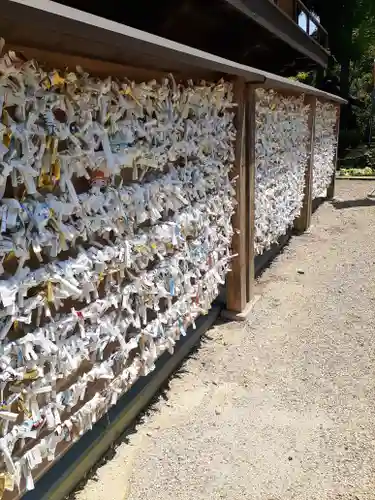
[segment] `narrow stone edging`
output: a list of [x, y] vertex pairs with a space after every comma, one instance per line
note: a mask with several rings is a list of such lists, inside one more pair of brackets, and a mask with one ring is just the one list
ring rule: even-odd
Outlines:
[[344, 176], [336, 175], [336, 180], [360, 180], [371, 181], [375, 181], [375, 176]]

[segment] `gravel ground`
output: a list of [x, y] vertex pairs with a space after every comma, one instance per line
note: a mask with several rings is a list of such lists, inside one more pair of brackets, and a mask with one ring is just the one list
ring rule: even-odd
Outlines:
[[284, 252], [261, 277], [257, 286], [262, 296], [256, 305], [250, 321], [245, 324], [223, 323], [211, 329], [197, 352], [185, 362], [181, 371], [171, 381], [165, 399], [156, 403], [138, 425], [128, 442], [119, 446], [114, 457], [97, 470], [96, 476], [74, 495], [75, 500], [204, 500], [210, 499], [249, 500], [375, 500], [375, 394], [374, 359], [375, 251], [375, 205], [366, 200], [366, 194], [375, 188], [375, 182], [338, 181], [337, 201], [320, 207], [313, 217], [312, 227], [308, 233], [294, 238]]

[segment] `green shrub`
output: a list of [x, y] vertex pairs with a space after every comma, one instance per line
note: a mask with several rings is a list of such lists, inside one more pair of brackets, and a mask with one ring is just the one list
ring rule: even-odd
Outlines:
[[365, 160], [366, 166], [370, 167], [375, 168], [375, 148], [369, 148], [367, 152], [366, 150], [365, 156]]
[[340, 175], [343, 176], [349, 177], [354, 176], [362, 176], [360, 177], [369, 176], [375, 176], [375, 169], [373, 169], [369, 167], [364, 167], [366, 168], [348, 168], [340, 169]]

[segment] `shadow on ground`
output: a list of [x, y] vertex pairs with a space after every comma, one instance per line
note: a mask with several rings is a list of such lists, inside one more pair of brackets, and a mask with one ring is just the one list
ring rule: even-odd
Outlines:
[[335, 209], [339, 210], [343, 209], [352, 208], [364, 207], [375, 206], [375, 199], [365, 198], [361, 199], [359, 199], [340, 201], [332, 201], [332, 205], [333, 205]]

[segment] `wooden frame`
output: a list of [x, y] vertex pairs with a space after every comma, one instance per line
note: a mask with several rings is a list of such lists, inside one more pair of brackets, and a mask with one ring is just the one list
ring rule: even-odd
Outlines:
[[[12, 50], [20, 54], [27, 60], [35, 59], [41, 63], [43, 63], [43, 67], [50, 69], [74, 69], [78, 66], [82, 67], [92, 75], [102, 78], [105, 78], [109, 76], [118, 78], [125, 77], [132, 79], [138, 82], [156, 79], [160, 80], [168, 76], [168, 71], [159, 70], [113, 62], [60, 52], [26, 46], [10, 44], [5, 44], [5, 50]], [[219, 73], [198, 68], [196, 70], [186, 71], [176, 71], [172, 73], [176, 80], [181, 79], [191, 79], [196, 80], [200, 79], [211, 80], [217, 80], [222, 76]]]
[[246, 146], [245, 142], [246, 132], [246, 86], [243, 78], [240, 78], [235, 81], [234, 94], [237, 107], [236, 116], [236, 127], [237, 131], [236, 144], [235, 161], [231, 176], [236, 179], [236, 194], [237, 204], [235, 213], [232, 219], [232, 223], [234, 228], [234, 234], [232, 242], [232, 251], [235, 256], [232, 262], [232, 271], [228, 274], [227, 281], [227, 307], [230, 311], [237, 312], [242, 312], [245, 308], [247, 299], [246, 266], [246, 238], [247, 234], [246, 225], [246, 197], [247, 193], [246, 178]]
[[232, 265], [232, 269], [227, 278], [227, 309], [222, 312], [222, 316], [228, 319], [242, 321], [246, 319], [251, 311], [255, 299], [254, 288], [255, 273], [254, 268], [254, 228], [255, 206], [255, 135], [256, 131], [255, 114], [256, 97], [255, 92], [255, 86], [250, 84], [246, 85], [243, 79], [237, 79], [235, 86], [235, 97], [237, 105], [236, 126], [237, 126], [236, 157], [232, 175], [236, 180], [236, 190], [237, 204], [236, 211], [232, 220], [235, 232], [232, 244], [232, 251], [235, 256]]
[[334, 197], [335, 191], [335, 185], [336, 175], [338, 156], [338, 144], [339, 140], [340, 122], [340, 113], [341, 111], [340, 106], [337, 106], [336, 111], [336, 120], [335, 131], [337, 139], [336, 154], [335, 153], [334, 164], [334, 169], [330, 184], [329, 185], [327, 189], [327, 199], [331, 201]]
[[[235, 98], [238, 106], [237, 113], [237, 130], [236, 157], [233, 175], [237, 180], [236, 195], [238, 203], [233, 223], [236, 232], [233, 239], [232, 252], [237, 256], [233, 259], [232, 270], [227, 277], [227, 309], [222, 312], [222, 316], [228, 319], [242, 321], [247, 319], [257, 298], [255, 294], [254, 235], [255, 203], [255, 139], [256, 127], [255, 116], [256, 88], [270, 88], [269, 84], [262, 85], [246, 84], [239, 78], [236, 82]], [[298, 233], [302, 233], [310, 227], [313, 210], [313, 201], [312, 197], [313, 177], [316, 109], [317, 96], [312, 94], [305, 94], [305, 104], [310, 106], [308, 119], [309, 137], [308, 148], [309, 152], [305, 170], [305, 182], [303, 204], [300, 215], [294, 222], [293, 229]], [[291, 90], [283, 86], [274, 88], [275, 91], [286, 96], [294, 96], [299, 97], [304, 94], [295, 89]], [[339, 120], [340, 108], [338, 104], [337, 113], [336, 134], [339, 129]], [[334, 175], [328, 190], [329, 194], [334, 188]], [[246, 280], [244, 280], [244, 269], [246, 273]]]
[[[36, 57], [58, 67], [79, 64], [94, 74], [120, 76], [125, 74], [131, 78], [139, 79], [159, 77], [171, 71], [178, 76], [189, 76], [193, 78], [218, 78], [224, 75], [228, 79], [235, 77], [235, 97], [238, 105], [237, 116], [238, 135], [236, 141], [236, 156], [233, 175], [237, 177], [236, 194], [238, 205], [233, 221], [238, 231], [233, 240], [233, 251], [238, 254], [233, 263], [233, 272], [228, 275], [228, 309], [236, 314], [239, 319], [244, 319], [254, 300], [254, 249], [255, 141], [255, 85], [266, 82], [268, 86], [300, 93], [304, 91], [312, 95], [318, 95], [337, 102], [344, 102], [343, 100], [307, 86], [194, 49], [106, 20], [86, 14], [48, 0], [1, 0], [4, 14], [0, 21], [3, 35], [12, 48], [16, 47], [29, 57]], [[114, 431], [109, 429], [99, 452], [94, 453], [91, 448], [82, 452], [87, 456], [79, 469], [71, 465], [73, 479], [66, 485], [55, 494], [44, 498], [60, 500], [63, 490], [72, 488], [82, 474], [89, 469], [109, 444], [129, 423], [129, 418], [124, 416]], [[163, 370], [163, 381], [171, 374], [181, 356], [176, 358]], [[41, 465], [35, 477], [40, 478], [49, 467]], [[150, 399], [139, 395], [143, 402], [136, 407], [138, 411]], [[3, 500], [20, 498], [7, 492]], [[63, 455], [72, 444], [68, 443], [59, 452]], [[159, 381], [152, 389], [153, 394], [160, 385]]]
[[296, 0], [279, 0], [276, 5], [281, 9], [294, 21], [295, 21], [296, 15]]
[[252, 303], [254, 299], [254, 288], [255, 272], [254, 263], [255, 253], [254, 248], [255, 226], [255, 176], [256, 166], [255, 162], [256, 128], [256, 88], [252, 85], [248, 85], [246, 93], [247, 97], [247, 148], [247, 203], [246, 207], [247, 219], [247, 253], [246, 257], [247, 261], [247, 303]]
[[305, 183], [303, 204], [300, 215], [295, 221], [294, 228], [299, 234], [305, 231], [310, 227], [312, 212], [312, 195], [313, 175], [314, 155], [315, 133], [316, 100], [316, 96], [305, 96], [305, 104], [310, 106], [308, 122], [309, 134], [309, 143], [308, 147], [309, 151], [305, 172]]
[[301, 0], [295, 0], [295, 21], [298, 25], [298, 10], [306, 15], [306, 31], [307, 35], [311, 38], [310, 27], [310, 21], [315, 25], [317, 31], [318, 37], [317, 43], [318, 43], [327, 51], [329, 47], [328, 42], [328, 33], [326, 29], [322, 26], [316, 17], [306, 6]]

